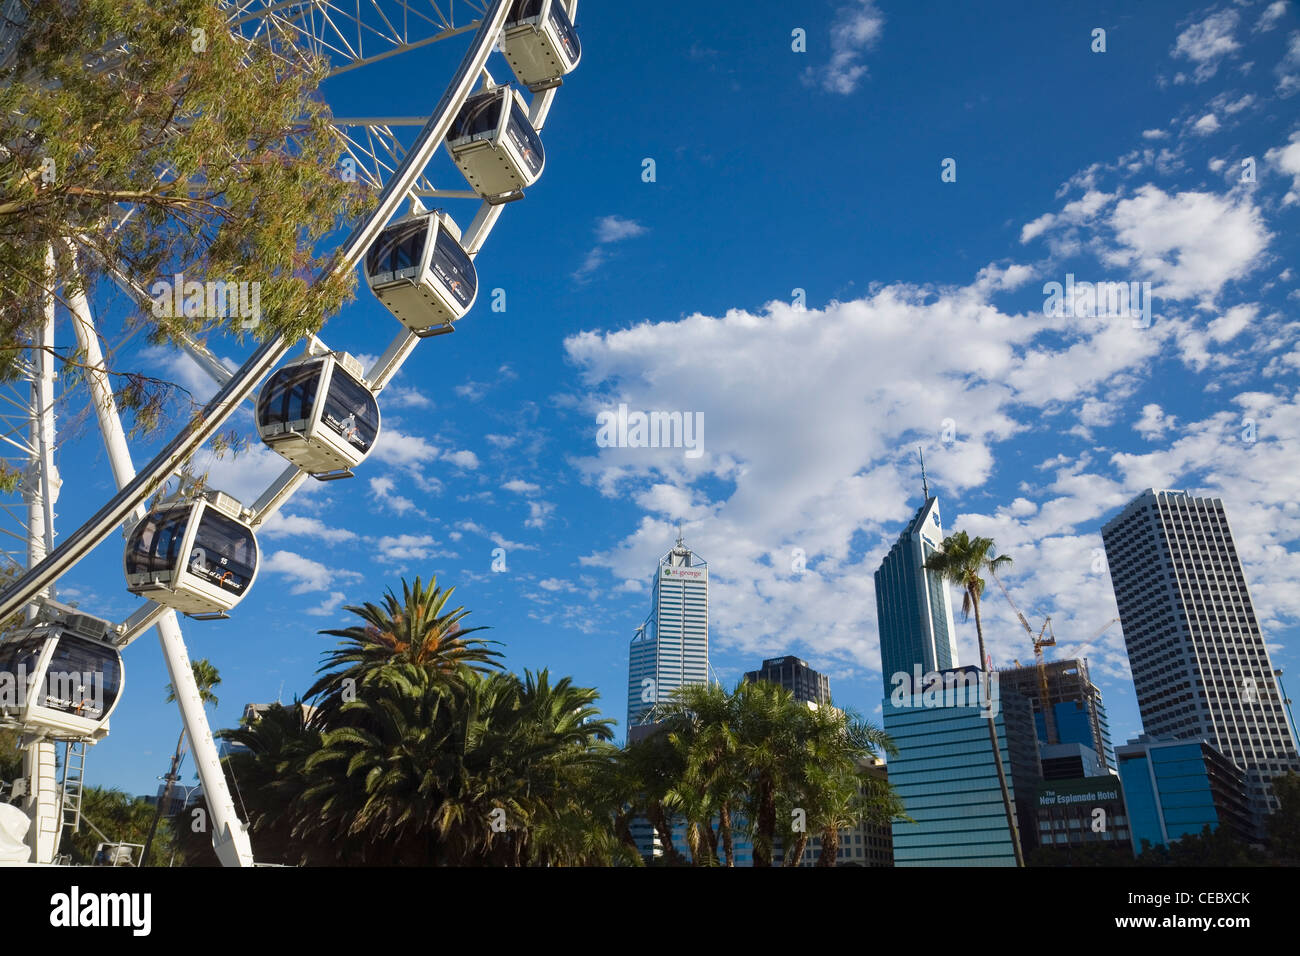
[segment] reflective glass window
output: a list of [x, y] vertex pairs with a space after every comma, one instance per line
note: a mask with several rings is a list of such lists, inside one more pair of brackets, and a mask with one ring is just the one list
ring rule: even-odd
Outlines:
[[259, 399], [258, 410], [259, 421], [264, 425], [287, 425], [300, 429], [305, 428], [312, 415], [322, 363], [316, 362], [305, 365], [288, 367], [277, 371], [264, 388]]
[[256, 546], [252, 531], [240, 523], [211, 509], [206, 509], [200, 523], [187, 567], [188, 572], [237, 595], [245, 592], [253, 576], [256, 560]]
[[373, 396], [368, 389], [345, 372], [340, 367], [336, 367], [332, 376], [322, 415], [322, 424], [343, 437], [362, 451], [368, 451], [375, 441], [378, 428], [378, 408]]
[[372, 246], [367, 256], [367, 273], [372, 276], [383, 273], [390, 273], [413, 268], [418, 268], [422, 261], [425, 239], [428, 228], [428, 220], [420, 219], [405, 225], [387, 229]]
[[177, 563], [179, 549], [185, 535], [189, 514], [188, 508], [166, 512], [156, 512], [146, 516], [133, 534], [126, 558], [126, 570], [128, 574], [162, 572], [171, 570]]
[[527, 116], [516, 101], [512, 99], [511, 114], [508, 126], [508, 133], [525, 162], [530, 172], [535, 175], [541, 170], [544, 160], [544, 151], [540, 138], [531, 124]]
[[490, 92], [471, 97], [466, 102], [448, 136], [448, 140], [456, 140], [471, 136], [483, 136], [490, 137], [494, 135], [500, 123], [502, 97], [500, 93]]
[[444, 230], [439, 228], [431, 266], [434, 272], [443, 283], [453, 294], [462, 307], [467, 307], [475, 297], [477, 278], [473, 263], [456, 240]]
[[[36, 677], [36, 670], [39, 658], [46, 643], [47, 635], [43, 633], [38, 635], [5, 642], [0, 648], [0, 673], [7, 676], [6, 684], [11, 680], [14, 693], [19, 693], [20, 687], [25, 695], [28, 683]], [[20, 701], [0, 700], [3, 704], [16, 706]]]
[[557, 1], [552, 4], [549, 20], [570, 63], [576, 62], [580, 58], [581, 46], [575, 30], [563, 6]]
[[110, 710], [121, 688], [122, 672], [120, 657], [116, 651], [100, 643], [67, 634], [60, 637], [44, 679], [45, 694], [42, 705], [48, 708], [97, 720]]

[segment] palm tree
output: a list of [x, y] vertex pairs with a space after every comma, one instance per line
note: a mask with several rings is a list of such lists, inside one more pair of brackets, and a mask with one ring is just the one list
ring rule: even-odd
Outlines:
[[[965, 621], [973, 611], [977, 630], [980, 669], [984, 672], [985, 701], [989, 701], [990, 689], [986, 652], [980, 613], [980, 600], [986, 582], [980, 575], [985, 572], [993, 574], [1013, 562], [1008, 555], [996, 555], [993, 539], [981, 537], [970, 538], [964, 530], [945, 537], [940, 550], [929, 557], [923, 566], [963, 589], [962, 614]], [[992, 708], [988, 707], [988, 731], [1017, 867], [1024, 867], [1024, 860], [997, 738], [995, 719]]]
[[[684, 769], [671, 795], [687, 817], [687, 835], [694, 862], [698, 865], [715, 865], [719, 841], [722, 846], [726, 866], [734, 867], [733, 812], [739, 805], [748, 784], [748, 772], [740, 760], [736, 731], [738, 711], [736, 695], [729, 693], [719, 684], [684, 686], [663, 707], [667, 738], [676, 747]], [[718, 821], [717, 832], [712, 829], [715, 814]]]
[[296, 817], [307, 782], [304, 765], [307, 757], [320, 748], [320, 733], [308, 725], [306, 709], [296, 697], [291, 707], [276, 703], [234, 729], [222, 731], [218, 736], [236, 746], [225, 760], [227, 774], [236, 784], [258, 859], [263, 862], [277, 862], [290, 865], [329, 861], [331, 854], [324, 847], [303, 843], [292, 836]]
[[465, 637], [485, 627], [466, 628], [461, 625], [468, 612], [462, 606], [446, 612], [446, 607], [455, 589], [440, 590], [432, 577], [426, 587], [418, 576], [412, 586], [402, 579], [403, 594], [400, 599], [389, 589], [382, 606], [371, 603], [344, 608], [360, 617], [364, 623], [340, 630], [327, 630], [319, 633], [346, 639], [333, 652], [328, 652], [318, 673], [323, 674], [305, 695], [316, 702], [315, 722], [326, 727], [346, 702], [356, 698], [362, 686], [386, 673], [392, 678], [392, 668], [405, 671], [409, 681], [416, 670], [435, 672], [444, 684], [458, 683], [466, 672], [496, 665], [501, 654], [487, 646], [497, 642]]
[[[149, 829], [142, 855], [142, 862], [148, 859], [150, 850], [162, 812], [169, 802], [174, 783], [179, 779], [178, 772], [184, 753], [186, 741], [186, 730], [181, 730], [168, 772], [165, 778], [165, 786], [154, 814], [153, 821]], [[214, 708], [219, 705], [219, 699], [211, 690], [223, 682], [216, 667], [206, 658], [191, 662], [192, 672], [198, 689], [201, 702], [205, 705], [212, 704]], [[177, 698], [173, 685], [169, 682], [165, 688], [167, 692], [165, 703], [175, 702]]]
[[801, 748], [799, 732], [806, 705], [796, 700], [791, 692], [772, 682], [742, 682], [736, 689], [736, 731], [738, 760], [748, 769], [749, 781], [746, 796], [746, 815], [753, 846], [752, 860], [755, 867], [771, 867], [778, 821], [778, 801], [798, 772]]

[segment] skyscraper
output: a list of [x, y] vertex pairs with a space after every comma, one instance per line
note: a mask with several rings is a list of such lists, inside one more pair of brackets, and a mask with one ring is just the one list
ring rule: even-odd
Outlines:
[[829, 678], [808, 666], [805, 661], [792, 656], [764, 660], [760, 670], [745, 673], [744, 678], [746, 682], [764, 681], [778, 685], [792, 692], [797, 700], [817, 704], [826, 704], [830, 702]]
[[1300, 767], [1294, 738], [1221, 501], [1180, 492], [1146, 490], [1103, 527], [1103, 538], [1145, 732], [1157, 738], [1203, 739], [1245, 771], [1250, 802], [1258, 826], [1261, 816], [1277, 807], [1270, 786], [1271, 777]]
[[943, 534], [937, 498], [927, 495], [925, 501], [887, 555], [874, 576], [881, 648], [881, 661], [886, 697], [892, 692], [891, 675], [902, 673], [911, 674], [918, 663], [924, 673], [958, 667], [953, 617], [948, 588], [938, 574], [923, 567], [925, 561], [941, 547]]
[[[1100, 691], [1091, 679], [1086, 659], [1047, 661], [1041, 678], [1036, 665], [999, 670], [1000, 685], [1003, 691], [1013, 690], [1031, 701], [1045, 773], [1049, 759], [1058, 759], [1070, 752], [1064, 745], [1081, 745], [1092, 751], [1098, 764], [1097, 772], [1113, 771], [1116, 766], [1107, 717]], [[1052, 721], [1049, 727], [1041, 706], [1043, 676], [1047, 682], [1047, 695]]]
[[631, 642], [628, 693], [628, 731], [630, 740], [639, 738], [654, 722], [652, 712], [656, 703], [669, 700], [676, 689], [689, 684], [708, 684], [708, 564], [687, 547], [679, 533], [675, 546], [660, 559], [652, 587], [652, 607], [649, 615]]

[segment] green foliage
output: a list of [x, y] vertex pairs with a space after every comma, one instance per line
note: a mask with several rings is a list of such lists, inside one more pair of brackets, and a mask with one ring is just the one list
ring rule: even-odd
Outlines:
[[[452, 592], [418, 580], [398, 597], [390, 591], [383, 606], [371, 604], [350, 608], [365, 624], [327, 633], [345, 641], [326, 655], [321, 677], [311, 691], [316, 708], [273, 706], [253, 722], [220, 735], [239, 747], [225, 764], [242, 797], [258, 861], [290, 864], [411, 865], [575, 865], [630, 861], [630, 853], [612, 831], [618, 788], [610, 773], [615, 763], [610, 722], [598, 715], [596, 691], [541, 673], [483, 673], [501, 655], [463, 626], [464, 608], [446, 609]], [[204, 858], [200, 842], [182, 833], [189, 857]]]
[[1286, 775], [1273, 777], [1272, 786], [1281, 806], [1268, 819], [1269, 848], [1274, 857], [1285, 864], [1295, 866], [1300, 865], [1300, 775], [1289, 771]]
[[1207, 823], [1199, 834], [1187, 834], [1165, 846], [1152, 846], [1144, 839], [1135, 865], [1142, 867], [1217, 867], [1264, 866], [1269, 862], [1265, 854], [1236, 838], [1224, 828], [1213, 828]]
[[[22, 751], [17, 748], [21, 737], [17, 730], [0, 730], [0, 784], [9, 784], [22, 775], [23, 759]], [[7, 800], [9, 795], [7, 787], [0, 799]]]
[[[181, 274], [185, 280], [258, 283], [261, 318], [252, 334], [261, 339], [278, 332], [294, 340], [316, 329], [352, 295], [353, 273], [328, 276], [328, 259], [316, 256], [317, 241], [359, 215], [371, 199], [361, 184], [347, 181], [337, 172], [343, 147], [317, 90], [326, 64], [280, 35], [247, 40], [229, 31], [227, 6], [207, 0], [80, 0], [70, 3], [20, 0], [25, 27], [11, 63], [0, 74], [0, 298], [0, 378], [13, 376], [42, 318], [43, 299], [70, 273], [74, 255], [81, 279], [63, 282], [61, 295], [99, 288], [110, 262], [153, 294], [153, 283]], [[218, 331], [242, 335], [242, 316], [157, 315], [147, 302], [131, 304], [151, 342]], [[117, 397], [146, 424], [161, 414], [148, 378], [127, 377]], [[45, 259], [52, 249], [56, 262], [52, 272]]]
[[[72, 855], [73, 864], [86, 865], [93, 863], [97, 846], [103, 840], [96, 828], [111, 842], [144, 845], [155, 813], [155, 806], [142, 797], [133, 798], [120, 790], [87, 787], [83, 793], [82, 804], [82, 822], [78, 832], [69, 839], [65, 835], [61, 850]], [[159, 829], [143, 866], [168, 866], [174, 849], [170, 829], [165, 822]], [[134, 858], [139, 859], [140, 850], [138, 846], [133, 852]]]
[[[632, 805], [657, 828], [669, 864], [684, 862], [671, 843], [673, 815], [686, 819], [688, 851], [693, 865], [714, 865], [720, 844], [727, 865], [734, 865], [733, 819], [743, 812], [756, 866], [771, 866], [778, 840], [784, 848], [784, 864], [797, 867], [810, 835], [820, 836], [823, 849], [818, 865], [835, 866], [839, 831], [868, 821], [884, 825], [903, 812], [893, 788], [869, 771], [878, 752], [896, 752], [890, 738], [854, 713], [826, 705], [813, 709], [776, 684], [743, 682], [731, 693], [716, 685], [683, 687], [661, 709], [661, 732], [626, 748], [624, 757], [636, 786]], [[802, 813], [804, 828], [795, 829], [796, 810]]]

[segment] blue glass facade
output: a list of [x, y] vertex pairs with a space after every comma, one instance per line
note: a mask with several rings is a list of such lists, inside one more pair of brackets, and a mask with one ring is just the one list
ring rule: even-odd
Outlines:
[[[988, 720], [980, 707], [920, 706], [921, 697], [909, 699], [919, 706], [895, 707], [888, 698], [884, 703], [884, 727], [899, 749], [899, 754], [888, 761], [889, 778], [914, 823], [893, 822], [894, 859], [896, 866], [1015, 866], [1015, 858], [988, 733]], [[1017, 695], [1002, 694], [994, 724], [1012, 799], [1030, 799], [1039, 774], [1029, 702]], [[1033, 818], [1017, 810], [1017, 820]]]
[[1249, 832], [1244, 774], [1205, 743], [1198, 741], [1162, 741], [1142, 740], [1118, 749], [1119, 770], [1129, 817], [1134, 851], [1139, 854], [1144, 840], [1152, 846], [1166, 845], [1188, 834], [1199, 834], [1207, 824], [1212, 830], [1226, 825], [1241, 837]]

